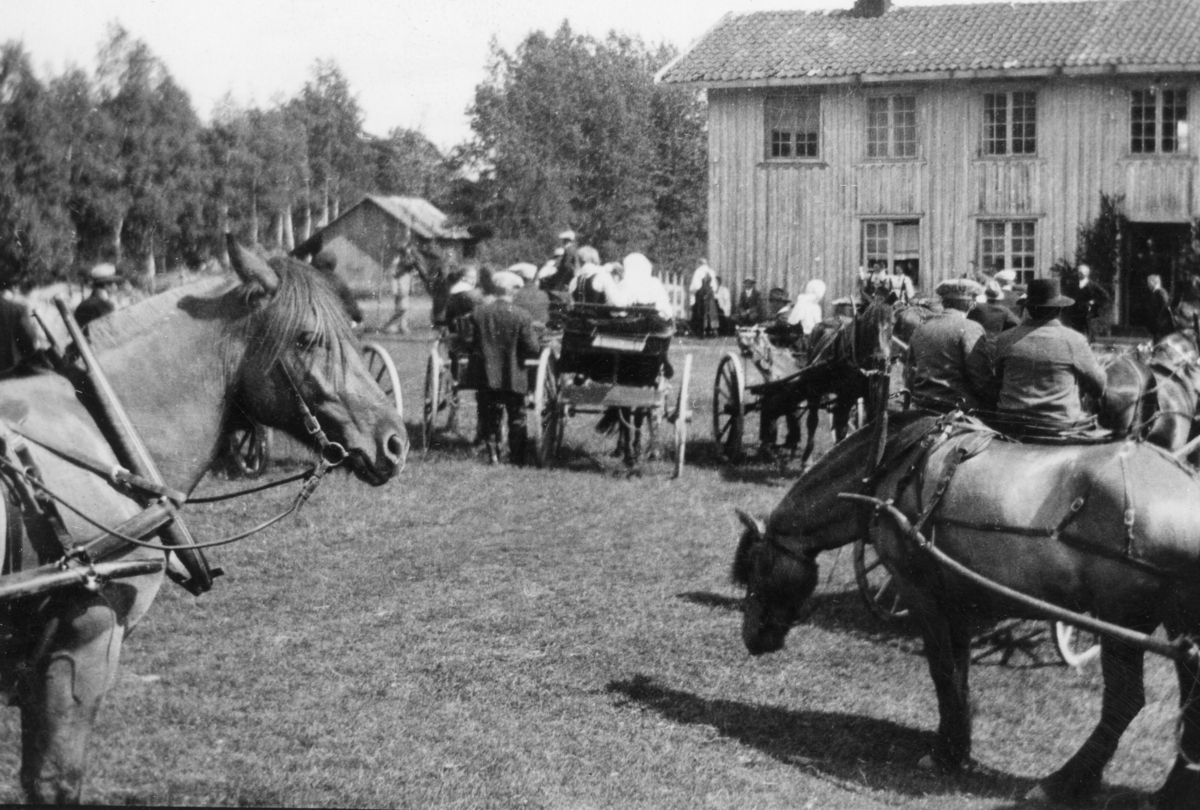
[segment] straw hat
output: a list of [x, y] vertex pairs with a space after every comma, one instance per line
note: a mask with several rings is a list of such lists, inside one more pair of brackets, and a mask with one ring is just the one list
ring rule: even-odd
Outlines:
[[100, 263], [91, 268], [88, 275], [90, 282], [95, 285], [103, 285], [122, 281], [122, 277], [118, 274], [114, 265], [109, 263]]

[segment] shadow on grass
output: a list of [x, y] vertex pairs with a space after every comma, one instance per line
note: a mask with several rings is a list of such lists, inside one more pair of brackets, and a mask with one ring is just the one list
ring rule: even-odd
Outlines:
[[655, 712], [674, 723], [712, 727], [721, 735], [747, 745], [780, 762], [791, 765], [852, 791], [865, 788], [875, 791], [889, 791], [913, 797], [966, 792], [992, 798], [1010, 798], [1023, 795], [1035, 785], [1035, 781], [983, 768], [958, 778], [939, 777], [919, 770], [914, 765], [929, 751], [935, 735], [889, 721], [837, 712], [803, 711], [723, 699], [705, 699], [691, 693], [663, 686], [644, 674], [608, 683], [605, 691], [623, 698], [617, 705], [636, 705]]
[[723, 610], [729, 612], [742, 612], [744, 599], [700, 591], [693, 591], [676, 594], [676, 598], [699, 606]]

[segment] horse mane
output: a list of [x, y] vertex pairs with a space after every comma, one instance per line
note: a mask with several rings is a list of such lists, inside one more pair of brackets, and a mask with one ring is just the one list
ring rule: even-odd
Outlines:
[[[296, 337], [304, 328], [314, 342], [327, 346], [324, 371], [339, 385], [344, 362], [342, 347], [353, 344], [354, 337], [342, 304], [329, 280], [304, 262], [285, 256], [271, 258], [268, 262], [279, 278], [279, 286], [261, 307], [251, 307], [249, 316], [236, 320], [232, 326], [233, 330], [256, 345], [255, 365], [264, 371], [278, 362], [290, 351], [294, 350]], [[254, 297], [255, 287], [240, 287], [243, 297]]]
[[204, 278], [170, 289], [113, 312], [107, 317], [93, 322], [88, 326], [90, 344], [98, 351], [117, 347], [149, 331], [156, 331], [159, 324], [179, 308], [180, 301], [186, 297], [211, 294], [221, 287], [230, 285], [232, 280], [226, 276]]

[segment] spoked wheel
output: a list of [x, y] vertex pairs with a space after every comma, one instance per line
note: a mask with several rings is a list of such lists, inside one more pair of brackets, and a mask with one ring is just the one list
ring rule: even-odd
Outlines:
[[440, 350], [440, 342], [435, 342], [429, 353], [426, 366], [423, 412], [423, 453], [427, 453], [431, 446], [434, 434], [440, 419], [445, 419], [444, 425], [449, 428], [453, 421], [455, 405], [451, 380], [446, 363], [443, 359]]
[[673, 478], [681, 477], [685, 462], [688, 425], [692, 417], [690, 402], [688, 398], [692, 363], [693, 357], [689, 352], [685, 357], [677, 404], [672, 421], [674, 426], [674, 438], [675, 460]]
[[878, 618], [891, 624], [901, 624], [908, 618], [909, 610], [901, 602], [900, 595], [890, 571], [883, 565], [872, 544], [862, 540], [857, 540], [853, 550], [853, 562], [855, 577], [859, 591], [868, 610]]
[[403, 416], [403, 402], [399, 376], [395, 365], [388, 351], [377, 343], [369, 342], [363, 345], [361, 350], [368, 367], [369, 372], [386, 395], [394, 402], [397, 412]]
[[529, 445], [538, 468], [548, 466], [556, 457], [561, 446], [563, 430], [563, 421], [558, 400], [558, 385], [553, 350], [546, 346], [539, 357], [535, 380], [530, 418], [527, 424]]
[[270, 457], [271, 429], [256, 423], [235, 427], [229, 432], [229, 455], [239, 475], [248, 478], [257, 478], [265, 472]]
[[1098, 657], [1100, 653], [1100, 636], [1089, 631], [1079, 629], [1072, 625], [1061, 622], [1054, 622], [1052, 628], [1057, 652], [1064, 663], [1077, 669], [1081, 668]]
[[735, 463], [740, 462], [744, 456], [743, 442], [745, 418], [745, 377], [740, 356], [729, 351], [722, 358], [718, 366], [713, 388], [713, 434], [718, 450], [726, 460]]

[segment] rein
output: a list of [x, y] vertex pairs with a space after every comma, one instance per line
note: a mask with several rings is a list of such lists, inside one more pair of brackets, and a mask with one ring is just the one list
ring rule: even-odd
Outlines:
[[1180, 662], [1200, 660], [1200, 649], [1192, 639], [1183, 636], [1163, 643], [1149, 635], [1065, 609], [1015, 590], [985, 577], [958, 562], [942, 551], [921, 533], [898, 508], [890, 502], [871, 496], [852, 493], [841, 493], [838, 498], [855, 501], [872, 506], [875, 515], [884, 514], [891, 519], [901, 534], [944, 566], [981, 587], [1037, 612], [1047, 618], [1068, 623], [1084, 629], [1103, 634], [1146, 651]]

